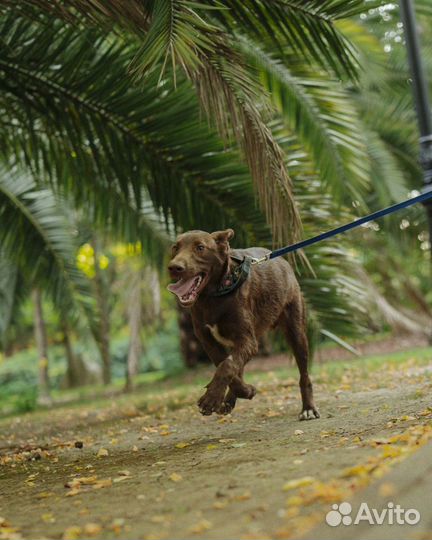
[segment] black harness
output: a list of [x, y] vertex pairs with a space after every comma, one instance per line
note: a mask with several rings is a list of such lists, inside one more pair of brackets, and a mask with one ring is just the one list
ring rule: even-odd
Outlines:
[[225, 274], [216, 292], [211, 295], [217, 297], [226, 295], [231, 293], [242, 285], [250, 275], [253, 258], [249, 256], [240, 257], [235, 255], [230, 255], [231, 259], [239, 263], [230, 273]]

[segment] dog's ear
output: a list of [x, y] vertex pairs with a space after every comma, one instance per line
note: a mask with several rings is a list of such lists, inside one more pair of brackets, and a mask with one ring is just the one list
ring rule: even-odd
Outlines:
[[231, 229], [227, 229], [222, 231], [218, 231], [211, 233], [212, 238], [214, 239], [219, 248], [223, 251], [228, 251], [230, 246], [229, 245], [229, 240], [234, 237], [234, 231]]

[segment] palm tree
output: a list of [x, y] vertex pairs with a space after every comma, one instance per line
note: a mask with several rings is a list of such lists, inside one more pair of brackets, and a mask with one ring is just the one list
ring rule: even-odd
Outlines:
[[[3, 13], [0, 23], [0, 145], [4, 167], [0, 189], [0, 215], [10, 216], [11, 228], [0, 231], [0, 247], [37, 283], [48, 269], [54, 279], [46, 282], [52, 293], [94, 316], [69, 249], [73, 234], [56, 243], [44, 231], [55, 231], [49, 219], [40, 224], [28, 218], [28, 206], [42, 205], [42, 196], [83, 213], [90, 224], [123, 241], [142, 242], [143, 252], [157, 265], [162, 263], [166, 244], [176, 229], [235, 227], [239, 243], [279, 244], [299, 236], [298, 207], [303, 217], [304, 235], [310, 235], [349, 217], [350, 213], [371, 204], [370, 194], [376, 191], [379, 175], [369, 173], [380, 170], [383, 177], [399, 166], [386, 152], [387, 160], [373, 159], [383, 147], [372, 125], [364, 134], [363, 110], [353, 81], [357, 59], [367, 52], [372, 58], [377, 49], [364, 47], [366, 31], [356, 20], [340, 21], [365, 9], [361, 0], [318, 1], [278, 0], [270, 5], [260, 0], [191, 3], [180, 1], [107, 3], [74, 1], [66, 5], [40, 0], [24, 0], [18, 6], [8, 0], [0, 0]], [[309, 267], [298, 260], [298, 271], [317, 327], [346, 335], [362, 320], [361, 288], [352, 275], [352, 260], [342, 240], [308, 251]], [[30, 176], [23, 192], [15, 193], [24, 171]], [[201, 109], [205, 111], [218, 134], [202, 120]], [[340, 29], [358, 44], [356, 54]], [[12, 169], [18, 177], [18, 182], [8, 180]], [[19, 240], [18, 254], [11, 247]], [[42, 244], [31, 244], [35, 235]], [[389, 196], [399, 197], [392, 188]]]
[[[291, 184], [286, 171], [283, 154], [263, 120], [265, 104], [260, 98], [261, 88], [257, 80], [245, 66], [245, 59], [236, 46], [238, 32], [247, 37], [271, 39], [274, 46], [281, 48], [287, 44], [297, 54], [337, 73], [355, 74], [355, 59], [352, 51], [334, 23], [337, 19], [354, 15], [363, 9], [363, 0], [309, 0], [305, 2], [297, 0], [277, 0], [270, 5], [263, 0], [227, 0], [220, 2], [207, 0], [200, 4], [187, 2], [183, 0], [146, 2], [134, 1], [122, 4], [112, 0], [105, 2], [102, 9], [100, 2], [75, 0], [66, 6], [43, 0], [26, 0], [21, 5], [19, 12], [35, 17], [40, 15], [33, 5], [79, 25], [84, 17], [90, 25], [108, 28], [118, 26], [127, 31], [127, 42], [133, 33], [138, 43], [130, 67], [135, 76], [149, 84], [148, 75], [156, 68], [160, 82], [172, 63], [171, 78], [177, 79], [177, 66], [181, 67], [183, 72], [194, 84], [203, 107], [225, 138], [236, 137], [248, 164], [261, 206], [271, 227], [276, 241], [294, 239], [299, 231], [299, 219], [292, 195]], [[2, 68], [14, 71], [14, 77], [19, 73], [5, 62]], [[0, 6], [10, 6], [10, 0], [2, 0]], [[49, 40], [45, 39], [39, 41], [45, 49]], [[289, 226], [280, 226], [284, 220]]]

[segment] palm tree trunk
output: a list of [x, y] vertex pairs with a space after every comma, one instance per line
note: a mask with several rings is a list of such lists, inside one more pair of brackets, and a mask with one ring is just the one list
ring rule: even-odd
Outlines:
[[100, 321], [98, 336], [96, 341], [100, 352], [102, 363], [102, 373], [103, 383], [106, 385], [110, 384], [111, 380], [111, 368], [110, 345], [110, 328], [109, 311], [107, 299], [107, 293], [99, 263], [98, 256], [98, 243], [96, 239], [94, 239], [92, 244], [94, 249], [95, 271], [96, 300], [98, 308]]
[[70, 331], [68, 325], [63, 317], [61, 324], [61, 327], [63, 335], [63, 342], [67, 363], [67, 370], [64, 384], [66, 388], [74, 388], [85, 384], [87, 380], [87, 371], [85, 365], [81, 359], [75, 355], [72, 347]]
[[131, 288], [128, 311], [130, 338], [127, 362], [125, 391], [133, 390], [134, 378], [138, 373], [139, 367], [139, 359], [142, 351], [141, 334], [140, 335], [142, 316], [142, 272], [138, 271], [134, 276], [134, 280]]
[[39, 375], [38, 398], [38, 403], [45, 405], [50, 404], [51, 402], [49, 386], [49, 376], [48, 347], [46, 329], [43, 313], [41, 293], [39, 289], [34, 289], [32, 293], [34, 308], [34, 331], [39, 363]]

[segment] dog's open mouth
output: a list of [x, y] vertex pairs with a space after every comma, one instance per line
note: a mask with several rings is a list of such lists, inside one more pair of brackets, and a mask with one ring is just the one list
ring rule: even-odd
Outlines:
[[176, 294], [179, 299], [181, 304], [184, 306], [192, 305], [196, 300], [199, 292], [203, 287], [207, 281], [207, 276], [205, 273], [201, 273], [189, 279], [181, 278], [175, 283], [168, 285], [168, 290], [173, 293]]

